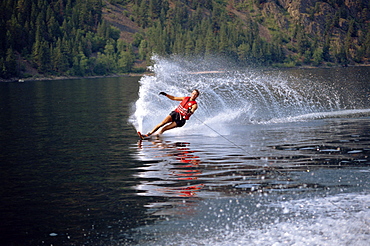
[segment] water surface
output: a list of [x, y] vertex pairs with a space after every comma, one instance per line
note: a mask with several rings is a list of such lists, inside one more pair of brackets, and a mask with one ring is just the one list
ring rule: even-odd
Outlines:
[[[154, 68], [155, 75], [141, 78], [113, 78], [81, 80], [40, 81], [21, 83], [0, 84], [1, 202], [1, 240], [4, 245], [272, 245], [368, 245], [370, 228], [369, 192], [370, 136], [369, 68], [343, 68], [304, 70], [288, 70], [234, 69], [227, 67], [202, 67], [202, 64], [157, 58]], [[186, 125], [151, 141], [137, 141], [136, 130], [148, 131], [175, 107], [176, 103], [157, 95], [160, 90], [175, 95], [188, 93], [195, 87], [201, 91], [198, 110]], [[222, 72], [204, 73], [205, 69]]]

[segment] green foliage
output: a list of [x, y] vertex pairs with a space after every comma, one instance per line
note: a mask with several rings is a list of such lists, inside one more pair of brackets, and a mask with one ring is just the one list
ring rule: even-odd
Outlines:
[[[368, 62], [370, 58], [370, 26], [368, 22], [370, 15], [370, 6], [368, 0], [357, 0], [358, 6], [349, 8], [347, 1], [327, 0], [317, 1], [308, 6], [298, 21], [277, 1], [243, 0], [228, 1], [224, 0], [107, 0], [1, 0], [0, 6], [0, 77], [7, 78], [21, 76], [22, 68], [20, 61], [26, 58], [40, 73], [83, 76], [130, 72], [138, 69], [133, 66], [136, 60], [149, 61], [153, 53], [161, 55], [178, 54], [203, 56], [216, 54], [232, 58], [241, 63], [281, 66], [336, 64], [346, 65], [355, 62], [361, 63]], [[127, 21], [133, 21], [141, 27], [130, 37], [123, 36], [120, 30], [103, 19], [103, 7], [110, 4], [121, 7]], [[321, 35], [308, 31], [308, 26], [317, 28]], [[119, 39], [132, 40], [132, 44]]]
[[[145, 42], [140, 42], [139, 51], [139, 55], [142, 60], [148, 57], [143, 54], [145, 52], [150, 55], [154, 53], [161, 55], [171, 54], [204, 55], [219, 54], [234, 58], [242, 62], [249, 62], [265, 64], [271, 64], [277, 62], [284, 57], [281, 47], [278, 43], [268, 43], [259, 37], [259, 31], [256, 23], [249, 19], [247, 25], [239, 21], [233, 16], [229, 15], [225, 8], [227, 1], [199, 1], [198, 5], [191, 4], [188, 6], [184, 5], [182, 1], [173, 1], [175, 4], [173, 9], [168, 10], [166, 18], [164, 22], [158, 18], [152, 18], [151, 22], [147, 24], [145, 35]], [[139, 4], [135, 8], [140, 9]]]
[[[3, 0], [0, 4], [0, 26], [0, 78], [9, 78], [19, 76], [20, 65], [15, 57], [20, 54], [24, 57], [28, 57], [30, 63], [42, 73], [47, 74], [74, 75], [80, 76], [113, 73], [123, 70], [127, 71], [132, 67], [133, 59], [128, 59], [132, 64], [126, 64], [124, 69], [119, 69], [119, 58], [121, 54], [116, 52], [117, 41], [120, 36], [120, 30], [112, 26], [102, 19], [102, 0]], [[128, 1], [115, 1], [115, 3], [125, 3]]]
[[313, 63], [311, 63], [315, 66], [319, 66], [323, 61], [323, 49], [321, 48], [317, 48], [314, 53], [313, 56]]

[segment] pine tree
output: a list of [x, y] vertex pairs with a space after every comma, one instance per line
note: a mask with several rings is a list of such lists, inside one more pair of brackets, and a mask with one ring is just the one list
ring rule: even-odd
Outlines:
[[17, 62], [15, 57], [14, 52], [12, 48], [9, 48], [6, 53], [6, 57], [5, 61], [3, 65], [3, 72], [6, 78], [10, 78], [13, 77], [18, 76], [18, 71]]
[[325, 61], [331, 61], [330, 52], [330, 41], [328, 36], [327, 36], [324, 43], [322, 53], [324, 62]]
[[70, 66], [69, 65], [68, 57], [67, 57], [65, 49], [63, 47], [62, 40], [60, 39], [58, 39], [56, 45], [56, 46], [53, 50], [52, 62], [53, 68], [56, 71], [60, 73], [64, 73], [67, 72]]
[[148, 59], [147, 58], [148, 50], [147, 45], [147, 41], [143, 39], [140, 43], [138, 53], [139, 51], [139, 59], [144, 60]]
[[101, 59], [102, 57], [102, 62], [104, 63], [108, 73], [116, 73], [117, 71], [117, 58], [114, 45], [114, 41], [108, 41], [104, 49], [104, 56], [102, 53]]
[[323, 59], [323, 49], [319, 47], [315, 50], [315, 51], [313, 55], [313, 65], [316, 66], [320, 65], [322, 63]]
[[129, 44], [126, 51], [121, 52], [118, 62], [118, 64], [120, 71], [126, 73], [132, 71], [133, 66], [134, 62], [134, 55], [131, 44], [130, 46]]
[[249, 56], [250, 56], [250, 49], [251, 51], [250, 45], [246, 43], [241, 43], [243, 44], [239, 45], [237, 52], [238, 56], [238, 60], [244, 62], [246, 62], [247, 61]]
[[136, 16], [137, 22], [142, 28], [146, 28], [148, 25], [148, 14], [147, 1], [145, 0], [141, 0], [141, 3], [137, 10], [137, 12]]
[[40, 47], [38, 57], [39, 67], [39, 71], [43, 73], [49, 72], [49, 71], [51, 68], [50, 54], [50, 50], [49, 43], [45, 41], [42, 41]]
[[205, 54], [207, 55], [212, 54], [217, 50], [215, 49], [216, 43], [216, 39], [213, 33], [212, 27], [210, 26], [207, 31], [205, 39]]
[[230, 45], [228, 41], [229, 41], [229, 34], [227, 30], [227, 24], [223, 23], [222, 22], [220, 29], [219, 36], [220, 41], [218, 45], [218, 52], [222, 54], [226, 54], [229, 47], [229, 45]]
[[193, 55], [194, 53], [194, 46], [195, 48], [194, 41], [192, 36], [192, 32], [188, 31], [186, 34], [185, 45], [184, 49], [185, 47], [184, 53], [187, 55]]

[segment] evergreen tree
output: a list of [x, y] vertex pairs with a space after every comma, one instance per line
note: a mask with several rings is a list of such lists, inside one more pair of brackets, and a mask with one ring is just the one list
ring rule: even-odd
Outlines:
[[39, 71], [43, 73], [49, 72], [51, 68], [51, 62], [50, 58], [51, 58], [50, 54], [50, 50], [49, 43], [45, 41], [42, 41], [40, 47], [38, 56], [39, 66]]
[[143, 39], [144, 40], [141, 40], [139, 47], [139, 59], [144, 60], [148, 59], [147, 58], [148, 51], [147, 42], [147, 41]]
[[120, 71], [126, 73], [132, 71], [133, 66], [134, 62], [134, 54], [131, 45], [129, 45], [126, 51], [122, 51], [120, 54], [119, 61], [118, 59], [118, 64]]
[[63, 48], [62, 41], [61, 39], [58, 39], [56, 46], [53, 50], [54, 52], [52, 61], [52, 65], [54, 70], [60, 73], [64, 73], [68, 71], [69, 67], [69, 64], [68, 57], [67, 57], [65, 49]]
[[227, 52], [228, 50], [230, 45], [229, 42], [229, 34], [227, 29], [227, 25], [226, 23], [222, 23], [220, 28], [219, 37], [220, 41], [218, 47], [218, 51], [222, 54], [228, 53]]
[[18, 75], [18, 68], [16, 59], [14, 53], [13, 49], [9, 48], [6, 53], [6, 58], [4, 63], [3, 64], [3, 73], [5, 77], [5, 78], [9, 78], [14, 77]]
[[246, 62], [248, 59], [250, 55], [250, 45], [245, 43], [241, 43], [243, 44], [239, 45], [237, 52], [239, 61]]
[[[120, 5], [128, 10], [132, 7], [134, 20], [141, 28], [140, 32], [134, 35], [132, 43], [122, 44], [120, 30], [102, 18], [103, 8], [103, 0], [2, 0], [0, 4], [0, 70], [1, 77], [15, 76], [20, 70], [13, 65], [16, 55], [26, 59], [42, 73], [74, 74], [79, 76], [120, 72], [132, 70], [135, 59], [148, 60], [153, 52], [161, 55], [172, 54], [193, 54], [202, 55], [217, 54], [235, 58], [240, 61], [257, 61], [262, 64], [282, 63], [286, 60], [285, 53], [292, 53], [289, 59], [295, 63], [302, 61], [308, 64], [319, 65], [326, 61], [346, 65], [350, 62], [367, 62], [370, 58], [370, 26], [366, 21], [370, 15], [369, 4], [364, 0], [359, 0], [357, 8], [349, 9], [343, 1], [329, 1], [334, 11], [328, 12], [326, 22], [322, 30], [318, 29], [319, 33], [323, 32], [322, 37], [307, 32], [307, 28], [302, 23], [308, 19], [290, 21], [287, 15], [287, 27], [279, 26], [279, 33], [275, 33], [276, 27], [269, 23], [272, 16], [265, 17], [262, 10], [264, 1], [233, 1], [227, 6], [228, 1], [204, 0], [195, 1], [181, 0], [134, 0], [130, 1], [110, 0], [109, 2]], [[323, 5], [318, 2], [310, 11], [311, 21], [316, 19], [317, 14], [321, 14]], [[262, 26], [268, 33], [258, 33]], [[253, 6], [254, 12], [247, 13], [252, 9], [245, 6]], [[271, 42], [268, 34], [272, 36]], [[244, 18], [238, 17], [244, 14]]]
[[193, 55], [194, 53], [194, 48], [195, 46], [194, 41], [192, 35], [192, 34], [189, 30], [186, 34], [185, 40], [184, 40], [185, 42], [184, 53], [188, 55]]
[[313, 65], [316, 66], [320, 65], [322, 63], [323, 59], [323, 49], [319, 47], [315, 50], [315, 51], [313, 55]]
[[216, 49], [216, 39], [213, 33], [212, 27], [210, 25], [209, 27], [206, 34], [205, 40], [205, 54], [207, 55], [215, 53]]
[[330, 42], [328, 37], [326, 37], [323, 48], [322, 52], [323, 60], [326, 61], [331, 61], [330, 54]]
[[100, 59], [102, 60], [100, 60], [104, 65], [106, 68], [107, 72], [112, 73], [116, 73], [117, 71], [117, 54], [115, 50], [114, 43], [114, 41], [108, 41], [108, 42], [105, 47], [104, 52], [104, 54], [101, 54]]
[[142, 28], [146, 28], [148, 25], [148, 15], [147, 0], [141, 0], [141, 3], [139, 7], [137, 8], [136, 13], [136, 18], [137, 22]]

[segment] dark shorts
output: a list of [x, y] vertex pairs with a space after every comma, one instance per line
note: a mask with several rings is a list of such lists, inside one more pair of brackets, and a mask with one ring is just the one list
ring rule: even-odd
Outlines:
[[172, 116], [172, 121], [176, 123], [177, 127], [182, 127], [186, 122], [186, 120], [181, 117], [180, 113], [176, 112], [177, 111], [172, 111], [170, 114], [171, 118]]

